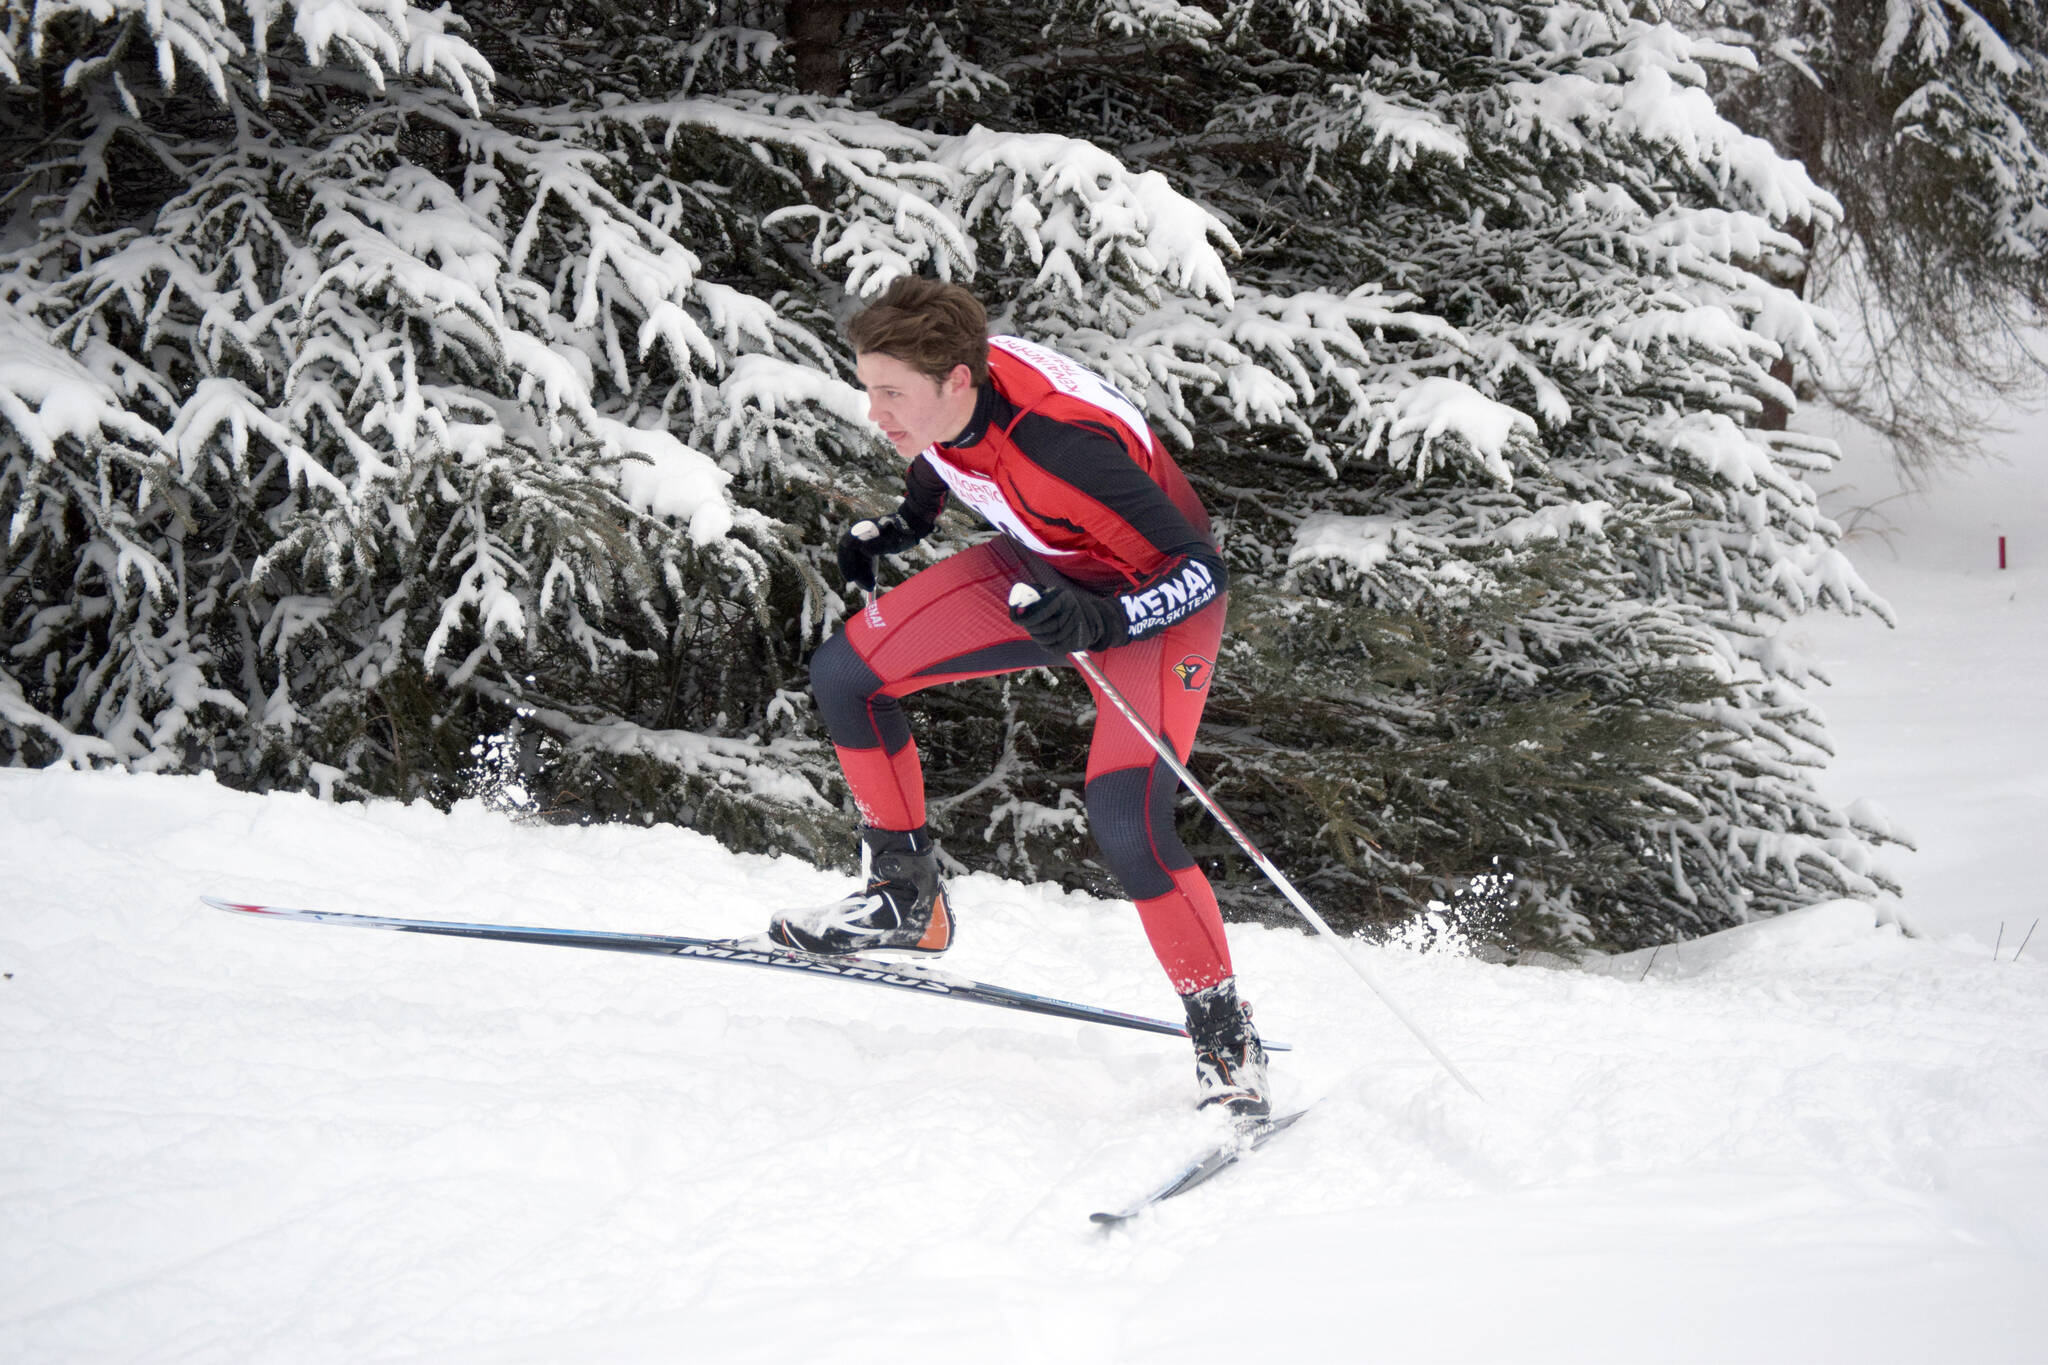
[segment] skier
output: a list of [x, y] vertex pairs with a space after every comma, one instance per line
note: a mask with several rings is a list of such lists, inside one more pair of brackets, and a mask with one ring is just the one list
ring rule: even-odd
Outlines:
[[[872, 870], [867, 888], [827, 907], [775, 915], [769, 932], [778, 942], [815, 954], [946, 951], [955, 923], [926, 823], [922, 768], [899, 698], [935, 684], [1038, 667], [1071, 666], [1069, 654], [1083, 650], [1184, 761], [1206, 702], [1223, 627], [1227, 574], [1200, 500], [1131, 402], [1102, 377], [1057, 352], [1013, 336], [990, 337], [984, 307], [960, 285], [902, 278], [847, 326], [873, 420], [908, 463], [903, 500], [893, 514], [853, 525], [836, 546], [840, 572], [870, 600], [812, 659], [812, 691], [861, 814]], [[1084, 788], [1090, 826], [1106, 864], [1135, 903], [1153, 949], [1183, 1000], [1197, 1056], [1198, 1103], [1248, 1117], [1268, 1114], [1266, 1055], [1237, 990], [1215, 892], [1172, 828], [1178, 778], [1112, 705], [1099, 695]], [[924, 569], [881, 596], [874, 596], [876, 559], [906, 552], [931, 532], [949, 495], [965, 501], [1001, 534]]]

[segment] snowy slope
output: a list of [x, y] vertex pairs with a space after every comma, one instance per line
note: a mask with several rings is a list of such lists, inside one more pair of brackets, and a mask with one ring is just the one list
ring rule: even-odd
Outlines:
[[[1846, 545], [1859, 571], [1898, 613], [1895, 631], [1873, 618], [1811, 617], [1789, 631], [1836, 683], [1821, 701], [1839, 754], [1824, 783], [1840, 799], [1872, 799], [1918, 844], [1918, 851], [1885, 857], [1904, 885], [1908, 922], [1933, 935], [1967, 934], [2008, 957], [2048, 906], [2040, 871], [2042, 838], [2048, 830], [2048, 474], [2048, 412], [2016, 412], [1986, 458], [1944, 471], [1925, 488], [1902, 482], [1869, 433], [1845, 425], [1829, 430], [1847, 452], [1841, 467], [1819, 482], [1826, 511], [1852, 532]], [[2029, 952], [2048, 947], [2046, 924]], [[1999, 537], [2006, 540], [2006, 568], [1999, 568]]]
[[[453, 812], [242, 796], [203, 780], [0, 770], [0, 1362], [1108, 1361], [2036, 1361], [2048, 1261], [2048, 931], [2012, 957], [2035, 915], [2048, 767], [2048, 489], [2016, 434], [2011, 465], [1975, 467], [1922, 495], [1894, 497], [1867, 445], [1854, 442], [1830, 503], [1877, 506], [1850, 549], [1902, 622], [1809, 620], [1791, 631], [1838, 680], [1825, 702], [1842, 757], [1826, 780], [1842, 799], [1875, 798], [1921, 846], [1889, 857], [1908, 890], [1883, 916], [1848, 903], [1571, 973], [1370, 949], [1378, 976], [1489, 1096], [1466, 1097], [1325, 947], [1290, 931], [1235, 929], [1238, 962], [1267, 1031], [1298, 1046], [1277, 1065], [1284, 1099], [1329, 1099], [1252, 1164], [1110, 1236], [1085, 1216], [1149, 1186], [1213, 1131], [1188, 1109], [1191, 1063], [1178, 1041], [717, 966], [239, 919], [198, 906], [201, 891], [340, 909], [671, 932], [752, 932], [771, 906], [836, 894], [839, 882], [795, 861], [735, 856], [687, 831], [524, 828], [472, 805]], [[977, 877], [955, 887], [963, 937], [947, 965], [1003, 983], [1156, 1015], [1176, 1008], [1128, 907]]]
[[[715, 966], [239, 919], [196, 905], [201, 889], [350, 909], [676, 931], [747, 931], [772, 902], [829, 893], [834, 879], [791, 861], [735, 856], [686, 831], [524, 828], [487, 813], [255, 798], [189, 779], [0, 771], [0, 852], [10, 870], [0, 935], [0, 1358], [28, 1361], [1048, 1360], [2017, 1360], [2039, 1357], [2032, 1332], [2048, 1261], [2048, 955], [2015, 963], [1874, 927], [1868, 909], [1841, 903], [1741, 934], [1704, 960], [1564, 973], [1378, 950], [1377, 972], [1490, 1097], [1465, 1097], [1323, 946], [1289, 931], [1238, 930], [1238, 960], [1269, 1031], [1299, 1046], [1279, 1067], [1288, 1095], [1330, 1100], [1255, 1162], [1117, 1235], [1097, 1233], [1085, 1214], [1145, 1187], [1202, 1138], [1184, 1046], [1172, 1040]], [[959, 971], [1149, 1012], [1173, 1009], [1132, 915], [1115, 905], [979, 877], [960, 885]]]

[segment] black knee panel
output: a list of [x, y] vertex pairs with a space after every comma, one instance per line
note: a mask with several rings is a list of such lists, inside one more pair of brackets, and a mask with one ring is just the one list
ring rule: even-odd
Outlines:
[[1091, 830], [1107, 866], [1131, 898], [1141, 900], [1167, 894], [1173, 887], [1171, 873], [1194, 863], [1174, 831], [1173, 816], [1179, 778], [1161, 761], [1146, 767], [1125, 769], [1097, 776], [1086, 784], [1086, 802]]
[[833, 743], [851, 749], [881, 748], [893, 755], [910, 740], [909, 730], [898, 699], [881, 694], [882, 682], [840, 632], [819, 648], [811, 658], [810, 679], [813, 697]]

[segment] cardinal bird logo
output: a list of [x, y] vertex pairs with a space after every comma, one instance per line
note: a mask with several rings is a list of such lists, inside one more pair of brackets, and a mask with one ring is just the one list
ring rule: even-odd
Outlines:
[[1211, 661], [1199, 656], [1190, 655], [1172, 666], [1173, 670], [1181, 680], [1185, 689], [1189, 691], [1200, 691], [1207, 687], [1212, 666]]

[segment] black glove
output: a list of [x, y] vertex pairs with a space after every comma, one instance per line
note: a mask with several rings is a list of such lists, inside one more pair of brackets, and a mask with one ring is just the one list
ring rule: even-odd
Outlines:
[[917, 545], [932, 528], [928, 524], [920, 528], [905, 517], [900, 510], [896, 513], [874, 520], [856, 522], [839, 540], [836, 552], [837, 565], [847, 583], [872, 593], [876, 586], [874, 562], [878, 556], [899, 554]]
[[[1027, 631], [1039, 646], [1058, 654], [1098, 650], [1125, 642], [1123, 615], [1115, 601], [1105, 599], [1080, 589], [1065, 585], [1034, 589], [1022, 585], [1012, 593], [1010, 616]], [[1021, 601], [1028, 594], [1033, 600]]]

